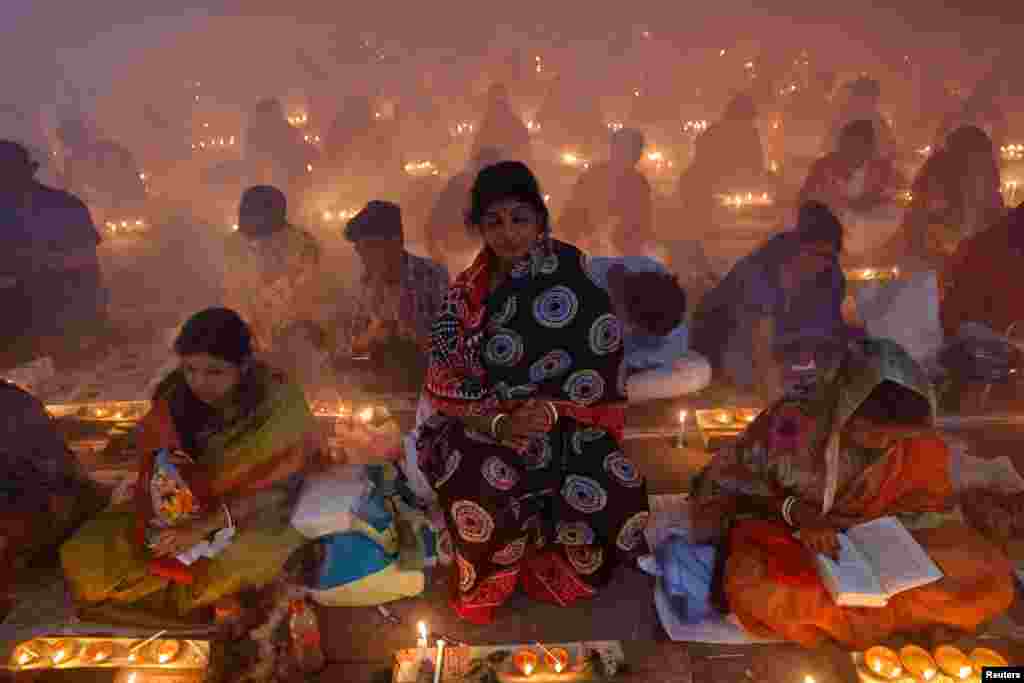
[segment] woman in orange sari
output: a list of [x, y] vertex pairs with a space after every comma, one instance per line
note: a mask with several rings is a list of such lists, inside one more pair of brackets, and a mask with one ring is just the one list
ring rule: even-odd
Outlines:
[[[822, 381], [814, 396], [779, 403], [759, 417], [734, 446], [719, 453], [698, 480], [693, 499], [694, 540], [699, 543], [726, 540], [721, 586], [729, 608], [748, 631], [763, 636], [781, 637], [809, 647], [834, 641], [848, 648], [863, 649], [898, 633], [926, 632], [933, 639], [952, 631], [971, 631], [1010, 608], [1014, 595], [1012, 568], [1004, 553], [963, 522], [954, 495], [955, 464], [943, 439], [933, 431], [934, 395], [925, 375], [901, 347], [888, 340], [869, 339], [852, 343], [843, 362]], [[897, 594], [882, 608], [850, 608], [836, 605], [815, 570], [814, 553], [836, 554], [841, 530], [884, 516], [897, 516], [943, 572], [941, 581]]]

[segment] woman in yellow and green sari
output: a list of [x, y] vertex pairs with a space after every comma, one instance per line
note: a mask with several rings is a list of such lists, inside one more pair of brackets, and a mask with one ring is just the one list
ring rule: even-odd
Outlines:
[[[174, 345], [182, 363], [157, 388], [152, 408], [139, 427], [140, 473], [134, 500], [114, 504], [84, 526], [60, 550], [67, 583], [79, 607], [128, 607], [164, 617], [204, 616], [200, 608], [235, 605], [234, 595], [268, 585], [281, 573], [288, 558], [304, 541], [290, 525], [290, 508], [318, 442], [313, 419], [300, 388], [252, 358], [251, 332], [235, 311], [209, 308], [187, 321]], [[154, 468], [159, 456], [179, 469], [199, 504], [187, 522], [154, 526]], [[235, 535], [219, 554], [185, 566], [174, 560], [184, 552], [230, 527]]]

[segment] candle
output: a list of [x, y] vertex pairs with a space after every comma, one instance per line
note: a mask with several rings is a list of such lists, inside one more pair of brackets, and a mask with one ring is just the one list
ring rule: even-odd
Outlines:
[[934, 653], [934, 659], [939, 668], [945, 673], [955, 679], [966, 679], [971, 675], [973, 668], [970, 661], [964, 653], [958, 648], [949, 645], [945, 645], [937, 648]]
[[422, 649], [427, 647], [428, 639], [428, 631], [426, 623], [420, 620], [417, 625], [419, 637], [417, 641], [417, 647]]
[[886, 647], [881, 646], [877, 646], [868, 650], [865, 654], [865, 662], [868, 668], [873, 672], [879, 674], [884, 677], [895, 679], [902, 675], [903, 669], [899, 657], [896, 652]]
[[437, 650], [437, 660], [434, 675], [434, 683], [440, 683], [442, 677], [444, 657], [445, 640], [436, 640]]
[[976, 648], [970, 652], [969, 658], [974, 669], [980, 674], [983, 667], [1005, 667], [1009, 665], [1008, 661], [1000, 654], [988, 648]]
[[531, 676], [534, 671], [537, 667], [539, 662], [537, 655], [530, 650], [524, 649], [517, 652], [514, 656], [513, 661], [515, 665], [522, 674], [527, 677]]
[[937, 674], [937, 666], [931, 655], [923, 649], [915, 645], [907, 645], [900, 650], [900, 658], [904, 668], [914, 677], [920, 681], [931, 681]]
[[686, 420], [688, 415], [688, 411], [684, 410], [679, 412], [678, 420], [679, 418], [679, 434], [678, 432], [676, 447], [679, 448], [683, 448], [685, 444]]

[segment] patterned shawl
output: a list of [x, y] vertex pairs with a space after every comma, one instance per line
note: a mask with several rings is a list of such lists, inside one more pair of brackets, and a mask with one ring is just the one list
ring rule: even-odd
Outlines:
[[[448, 293], [441, 313], [434, 325], [425, 388], [435, 410], [450, 417], [491, 415], [512, 409], [522, 399], [502, 389], [502, 384], [490, 382], [483, 358], [484, 344], [493, 331], [488, 328], [488, 304], [493, 257], [489, 249], [483, 249], [469, 268], [458, 276]], [[548, 274], [556, 252], [563, 258], [571, 252], [579, 258], [585, 272], [589, 272], [587, 257], [570, 245], [554, 241], [545, 235], [534, 243], [526, 257], [516, 265], [509, 277], [524, 282]], [[606, 401], [587, 406], [567, 401], [553, 400], [560, 414], [570, 416], [581, 422], [604, 428], [621, 438], [624, 422], [624, 401]]]
[[[735, 511], [732, 500], [735, 495], [771, 496], [792, 494], [808, 500], [821, 500], [823, 513], [842, 507], [866, 470], [886, 457], [885, 452], [842, 443], [840, 437], [849, 420], [875, 389], [885, 382], [896, 383], [927, 399], [934, 419], [935, 399], [933, 388], [921, 368], [894, 342], [882, 339], [865, 339], [851, 343], [843, 361], [823, 377], [808, 395], [783, 399], [757, 418], [734, 445], [719, 452], [695, 482], [693, 499], [695, 520], [720, 526], [719, 533], [727, 527]], [[859, 496], [868, 496], [866, 491], [858, 491]]]

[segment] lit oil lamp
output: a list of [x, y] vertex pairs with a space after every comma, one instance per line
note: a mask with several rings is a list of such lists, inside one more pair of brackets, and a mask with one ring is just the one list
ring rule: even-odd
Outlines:
[[155, 649], [155, 659], [160, 664], [166, 664], [172, 662], [178, 655], [181, 649], [180, 642], [176, 640], [166, 640], [158, 643]]
[[83, 659], [88, 662], [95, 664], [100, 664], [110, 660], [114, 654], [114, 643], [107, 641], [97, 642], [87, 646], [83, 654]]
[[32, 642], [20, 645], [14, 652], [14, 660], [19, 667], [24, 667], [37, 662], [44, 657], [45, 649], [45, 643]]
[[715, 419], [719, 424], [724, 425], [728, 425], [734, 423], [734, 417], [730, 411], [724, 410], [720, 410], [715, 413]]
[[54, 665], [59, 665], [68, 662], [76, 656], [78, 649], [77, 642], [71, 639], [64, 639], [53, 644], [52, 649], [53, 653], [51, 659]]
[[529, 678], [536, 670], [539, 664], [539, 659], [535, 653], [531, 650], [525, 649], [520, 649], [513, 657], [513, 663], [522, 675]]
[[914, 645], [907, 645], [900, 650], [900, 659], [904, 668], [912, 676], [918, 681], [927, 682], [932, 681], [938, 674], [937, 664], [929, 653], [921, 647]]
[[903, 668], [898, 654], [889, 648], [882, 646], [871, 647], [865, 654], [864, 658], [866, 666], [873, 672], [885, 678], [895, 679], [903, 675]]
[[544, 657], [545, 665], [555, 673], [560, 674], [568, 668], [570, 661], [570, 657], [568, 651], [563, 648], [553, 647], [555, 648], [544, 648]]
[[969, 659], [974, 670], [980, 674], [983, 668], [988, 667], [1004, 667], [1009, 666], [1009, 662], [1000, 654], [988, 648], [976, 648], [969, 654]]
[[944, 645], [937, 648], [934, 652], [934, 659], [940, 670], [956, 680], [963, 680], [969, 678], [973, 671], [973, 667], [967, 656], [959, 649], [953, 646], [948, 645]]
[[375, 412], [373, 406], [369, 406], [359, 411], [358, 416], [359, 421], [365, 424], [369, 423], [373, 420]]

